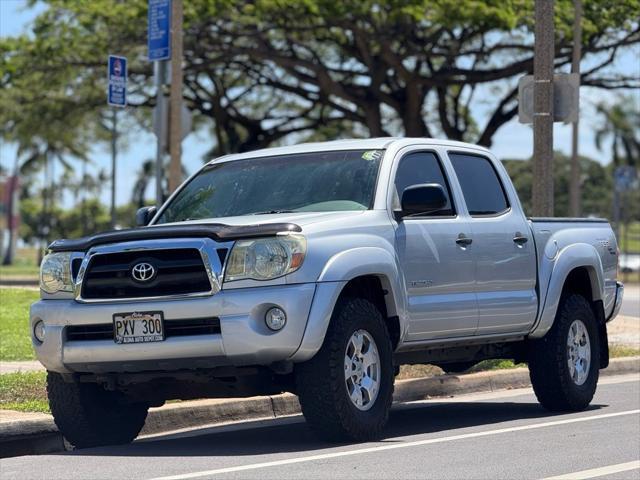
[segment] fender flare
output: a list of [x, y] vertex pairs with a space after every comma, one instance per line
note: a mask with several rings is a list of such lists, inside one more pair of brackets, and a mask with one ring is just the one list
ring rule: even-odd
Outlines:
[[300, 347], [289, 359], [297, 363], [308, 360], [314, 356], [322, 345], [337, 301], [342, 291], [349, 281], [361, 276], [372, 275], [379, 278], [383, 288], [389, 292], [385, 297], [388, 316], [398, 316], [400, 324], [400, 332], [402, 337], [407, 326], [406, 303], [404, 280], [394, 255], [381, 247], [360, 247], [339, 252], [329, 259], [319, 276], [315, 295], [313, 300], [306, 327]]
[[561, 250], [555, 260], [544, 260], [553, 264], [546, 291], [537, 321], [530, 333], [529, 337], [534, 339], [543, 337], [551, 328], [555, 320], [561, 297], [566, 281], [571, 272], [578, 268], [585, 268], [589, 276], [591, 287], [592, 301], [603, 300], [604, 284], [604, 278], [602, 262], [597, 251], [591, 244], [580, 243], [570, 245]]

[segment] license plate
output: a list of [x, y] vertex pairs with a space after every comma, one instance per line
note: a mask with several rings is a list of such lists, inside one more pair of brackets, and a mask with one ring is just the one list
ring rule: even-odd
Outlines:
[[119, 313], [113, 315], [114, 329], [114, 341], [119, 344], [140, 343], [164, 341], [163, 312], [129, 312], [127, 313]]

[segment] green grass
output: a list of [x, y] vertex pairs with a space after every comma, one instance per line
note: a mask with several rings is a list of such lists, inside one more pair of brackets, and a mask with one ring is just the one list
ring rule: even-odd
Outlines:
[[34, 265], [22, 264], [13, 264], [15, 265], [4, 266], [0, 266], [0, 278], [4, 278], [8, 279], [15, 278], [30, 278], [37, 279], [39, 274], [39, 270], [38, 266]]
[[36, 279], [39, 273], [38, 258], [38, 250], [33, 248], [22, 248], [17, 250], [13, 264], [6, 266], [0, 266], [0, 278], [32, 278]]
[[31, 412], [40, 412], [49, 413], [49, 407], [46, 392], [46, 372], [22, 372], [0, 375], [0, 409], [4, 409]]
[[614, 344], [609, 344], [609, 350], [610, 358], [616, 358], [634, 356], [640, 356], [640, 349], [635, 348], [631, 347]]
[[0, 361], [6, 361], [29, 360], [35, 358], [31, 343], [29, 327], [29, 305], [39, 298], [39, 292], [35, 290], [20, 289], [14, 288], [0, 288]]
[[618, 240], [619, 244], [619, 248], [621, 252], [640, 253], [640, 222], [630, 222], [629, 227], [628, 234], [625, 230], [625, 226], [623, 225], [620, 226], [620, 234]]

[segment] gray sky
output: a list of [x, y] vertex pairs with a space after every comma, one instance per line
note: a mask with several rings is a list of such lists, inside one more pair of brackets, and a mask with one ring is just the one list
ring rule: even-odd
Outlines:
[[[127, 203], [130, 199], [136, 171], [144, 160], [155, 157], [155, 138], [151, 132], [144, 132], [129, 142], [128, 150], [121, 152], [118, 159], [117, 204]], [[581, 96], [580, 153], [593, 158], [603, 163], [608, 163], [611, 158], [609, 148], [600, 153], [594, 146], [594, 132], [599, 121], [594, 114], [594, 105], [602, 100], [613, 101], [615, 93], [591, 88], [582, 88]], [[519, 124], [515, 118], [500, 129], [494, 137], [494, 143], [492, 149], [499, 158], [529, 158], [532, 152], [532, 130], [530, 126]], [[27, 31], [31, 22], [43, 8], [41, 4], [33, 9], [25, 9], [25, 0], [0, 0], [0, 36], [13, 36]], [[183, 161], [188, 173], [192, 173], [202, 165], [203, 154], [212, 147], [213, 143], [207, 130], [190, 134], [183, 143]], [[632, 73], [640, 78], [640, 48], [636, 47], [621, 54], [613, 67], [617, 72]], [[556, 123], [554, 129], [554, 148], [569, 154], [571, 142], [571, 126]], [[110, 154], [105, 146], [98, 146], [90, 156], [94, 161], [97, 169], [110, 169]], [[8, 167], [13, 164], [15, 149], [14, 145], [2, 144], [0, 148], [0, 159], [3, 166]], [[633, 94], [637, 109], [640, 108], [640, 92], [636, 90]], [[105, 187], [101, 198], [106, 204], [109, 200], [109, 189]], [[151, 188], [147, 195], [154, 195]]]

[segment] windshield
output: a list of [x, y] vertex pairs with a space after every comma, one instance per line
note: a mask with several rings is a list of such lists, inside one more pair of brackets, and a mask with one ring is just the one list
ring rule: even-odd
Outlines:
[[198, 174], [180, 191], [163, 212], [156, 224], [201, 219], [257, 214], [296, 212], [354, 211], [371, 209], [378, 170], [383, 154], [383, 150], [349, 151], [318, 152], [257, 158], [218, 163], [206, 167]]

